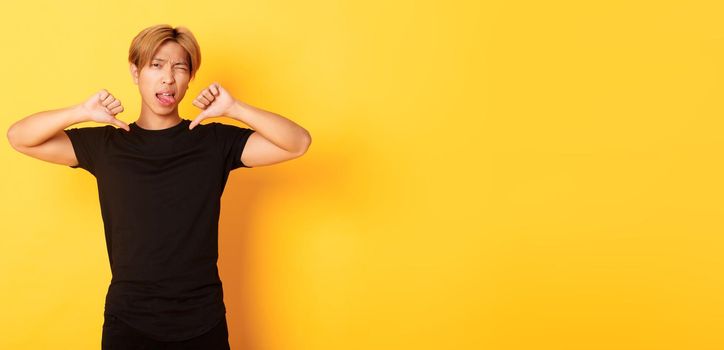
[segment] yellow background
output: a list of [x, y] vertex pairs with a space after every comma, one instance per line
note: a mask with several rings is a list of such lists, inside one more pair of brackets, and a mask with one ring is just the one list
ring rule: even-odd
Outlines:
[[[225, 290], [231, 344], [233, 349], [724, 349], [724, 273], [722, 131], [724, 60], [724, 7], [717, 2], [437, 1], [309, 1], [300, 2], [178, 1], [40, 3], [22, 2], [0, 12], [2, 130], [30, 113], [77, 104], [101, 88], [109, 89], [126, 107], [118, 117], [128, 123], [137, 120], [141, 100], [128, 72], [127, 51], [132, 37], [143, 28], [158, 23], [189, 26], [203, 49], [201, 69], [180, 108], [182, 116], [190, 120], [200, 111], [189, 103], [207, 84], [217, 80], [238, 99], [288, 117], [310, 131], [313, 141], [307, 155], [283, 164], [233, 171], [222, 202], [219, 267]], [[85, 171], [44, 162], [19, 154], [6, 143], [0, 150], [3, 165], [0, 249], [0, 349], [99, 349], [103, 306], [110, 275], [94, 178]], [[215, 120], [244, 126], [225, 117]]]

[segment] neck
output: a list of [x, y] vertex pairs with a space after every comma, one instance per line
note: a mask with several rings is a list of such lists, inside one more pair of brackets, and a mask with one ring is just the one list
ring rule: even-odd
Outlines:
[[135, 122], [135, 124], [144, 129], [150, 130], [165, 129], [171, 127], [180, 123], [182, 119], [179, 115], [178, 110], [178, 106], [174, 106], [173, 110], [166, 114], [160, 114], [153, 111], [144, 104], [142, 107], [141, 113], [139, 117]]

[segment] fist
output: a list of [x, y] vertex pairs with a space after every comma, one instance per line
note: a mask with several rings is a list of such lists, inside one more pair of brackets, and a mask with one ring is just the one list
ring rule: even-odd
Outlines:
[[197, 97], [192, 102], [193, 105], [203, 110], [192, 122], [189, 126], [189, 129], [193, 129], [197, 125], [204, 119], [227, 115], [236, 102], [236, 99], [225, 89], [219, 84], [219, 83], [214, 82], [207, 88], [201, 91]]
[[124, 111], [120, 101], [112, 96], [106, 89], [103, 89], [94, 94], [87, 100], [81, 104], [81, 107], [90, 120], [100, 123], [113, 124], [127, 131], [130, 131], [129, 126], [114, 116]]

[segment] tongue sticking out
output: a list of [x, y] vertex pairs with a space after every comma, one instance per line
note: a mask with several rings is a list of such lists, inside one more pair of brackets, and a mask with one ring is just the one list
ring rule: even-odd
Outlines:
[[170, 104], [174, 102], [175, 101], [173, 96], [168, 96], [160, 94], [157, 94], [158, 99], [160, 100], [165, 104]]

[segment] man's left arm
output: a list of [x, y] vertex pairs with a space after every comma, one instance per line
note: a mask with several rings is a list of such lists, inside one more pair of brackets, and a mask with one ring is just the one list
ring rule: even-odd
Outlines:
[[236, 99], [218, 83], [214, 82], [207, 88], [202, 91], [192, 103], [203, 110], [188, 127], [192, 129], [204, 119], [222, 116], [226, 116], [240, 121], [250, 126], [254, 131], [247, 140], [240, 158], [242, 163], [249, 167], [256, 167], [278, 163], [299, 157], [305, 153], [311, 144], [311, 136], [308, 131], [292, 121], [278, 114], [255, 107]]
[[250, 135], [241, 157], [241, 161], [249, 167], [255, 167], [273, 164], [297, 158], [305, 154], [311, 143], [311, 135], [307, 130], [290, 120], [278, 114], [255, 107], [241, 101], [236, 100], [227, 113], [228, 117], [239, 120], [256, 131]]

